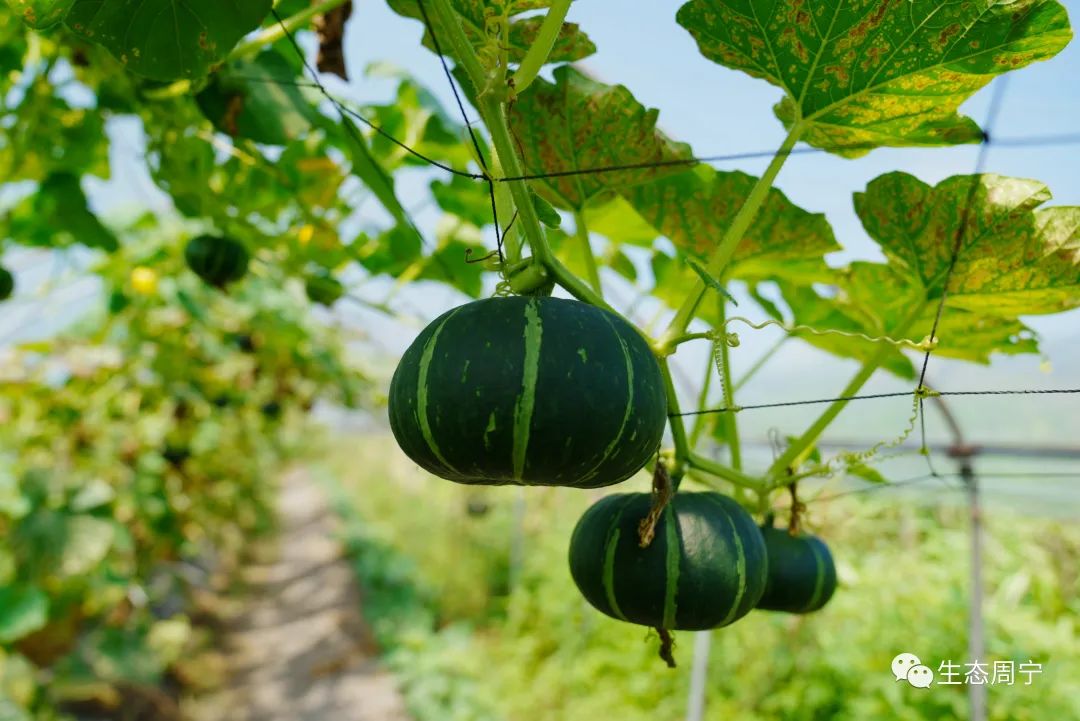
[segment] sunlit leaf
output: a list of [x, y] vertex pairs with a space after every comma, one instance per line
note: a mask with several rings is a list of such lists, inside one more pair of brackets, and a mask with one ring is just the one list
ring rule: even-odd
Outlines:
[[49, 27], [61, 21], [76, 0], [6, 0], [12, 9], [21, 17], [26, 24], [35, 29], [41, 30]]
[[1072, 38], [1065, 9], [1055, 0], [967, 0], [963, 2], [919, 0], [691, 0], [679, 9], [677, 21], [693, 35], [704, 57], [768, 81], [785, 92], [775, 112], [788, 128], [800, 123], [804, 142], [854, 157], [878, 146], [917, 146], [977, 142], [983, 136], [974, 121], [956, 112], [963, 102], [999, 74], [1054, 56]]
[[1011, 318], [1024, 314], [1054, 313], [1080, 306], [1080, 207], [1038, 207], [1050, 198], [1050, 191], [1040, 182], [993, 175], [951, 177], [932, 187], [905, 173], [895, 172], [876, 178], [864, 192], [855, 194], [855, 209], [867, 230], [898, 268], [920, 280], [928, 299], [941, 296], [957, 239], [960, 243], [956, 263], [948, 283], [948, 306]]
[[272, 0], [234, 0], [224, 3], [213, 0], [157, 0], [150, 4], [142, 0], [76, 0], [65, 20], [66, 25], [82, 38], [103, 45], [130, 71], [150, 79], [162, 81], [201, 77], [209, 73], [213, 65], [223, 60], [241, 37], [258, 27], [271, 8]]
[[[539, 78], [518, 99], [511, 114], [511, 126], [520, 145], [527, 174], [544, 174], [671, 161], [690, 157], [689, 146], [671, 141], [656, 126], [658, 112], [641, 106], [624, 86], [604, 86], [566, 65], [554, 70], [555, 84]], [[672, 167], [631, 169], [606, 172], [569, 175], [534, 182], [534, 187], [550, 202], [565, 209], [581, 209], [590, 201], [613, 191], [649, 181], [657, 177], [686, 171], [685, 165]]]
[[[1017, 354], [1039, 352], [1032, 330], [1017, 319], [989, 313], [968, 311], [948, 304], [942, 313], [936, 334], [938, 341], [933, 354], [988, 364], [992, 353]], [[868, 321], [868, 327], [875, 334], [895, 335], [889, 331], [896, 328], [915, 305], [924, 300], [924, 289], [894, 268], [882, 264], [858, 262], [852, 264], [843, 277], [843, 293], [850, 312]], [[937, 303], [928, 303], [905, 336], [912, 340], [919, 341], [929, 337], [937, 312]]]
[[[719, 172], [707, 166], [699, 166], [692, 171], [661, 178], [621, 191], [642, 217], [663, 233], [680, 249], [703, 258], [708, 258], [757, 181], [755, 177], [737, 171]], [[760, 278], [774, 276], [797, 278], [806, 283], [829, 275], [822, 255], [841, 249], [824, 215], [808, 212], [791, 203], [779, 189], [773, 188], [735, 251], [731, 264], [724, 272], [728, 278]]]

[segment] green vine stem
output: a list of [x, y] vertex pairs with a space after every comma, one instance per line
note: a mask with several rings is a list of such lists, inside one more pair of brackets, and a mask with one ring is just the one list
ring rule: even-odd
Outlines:
[[[719, 352], [724, 408], [735, 408], [734, 396], [730, 363], [730, 346], [722, 336], [717, 342], [718, 348], [714, 345], [714, 352]], [[737, 420], [735, 412], [722, 413], [722, 421], [725, 426], [725, 434], [731, 456], [731, 466], [736, 470], [742, 471], [741, 443], [739, 438]], [[718, 303], [720, 318], [720, 328], [726, 327], [726, 311], [727, 301], [724, 297], [718, 296]]]
[[674, 463], [671, 470], [675, 489], [677, 490], [685, 468], [692, 454], [683, 419], [680, 415], [680, 408], [676, 391], [667, 358], [658, 358], [663, 379], [668, 403], [668, 418], [671, 429], [674, 446]]
[[[775, 179], [802, 133], [802, 124], [795, 123], [762, 176], [757, 181], [719, 243], [711, 258], [707, 269], [712, 276], [722, 275], [734, 252], [767, 196]], [[704, 280], [699, 279], [686, 299], [677, 311], [662, 339], [662, 344], [666, 346], [670, 339], [684, 335], [707, 289]]]
[[763, 483], [759, 480], [750, 476], [743, 472], [714, 461], [694, 452], [690, 452], [688, 460], [690, 467], [723, 479], [736, 486], [760, 492], [764, 487]]
[[599, 295], [603, 295], [602, 287], [596, 261], [592, 251], [587, 225], [582, 211], [574, 211], [575, 232], [582, 254], [588, 280], [592, 287]]
[[266, 28], [251, 38], [237, 45], [229, 54], [230, 60], [247, 58], [256, 55], [264, 48], [285, 37], [286, 31], [293, 32], [302, 27], [315, 17], [330, 11], [344, 4], [346, 0], [322, 0], [300, 11], [278, 23]]
[[[705, 371], [700, 392], [698, 397], [697, 408], [704, 411], [707, 407], [713, 372], [712, 352], [716, 352], [714, 347], [705, 365]], [[690, 436], [691, 447], [696, 447], [698, 441], [705, 427], [708, 414], [700, 414], [695, 416], [693, 425]]]
[[[771, 488], [782, 486], [790, 482], [790, 473], [793, 462], [815, 443], [821, 434], [847, 405], [847, 400], [837, 400], [832, 403], [804, 433], [791, 443], [788, 447], [773, 463], [766, 473]], [[893, 345], [885, 344], [880, 346], [876, 352], [866, 360], [854, 376], [839, 394], [841, 398], [855, 395], [869, 379], [893, 349]], [[892, 332], [898, 336], [904, 336], [926, 308], [927, 302], [925, 300], [912, 306], [908, 314]]]
[[561, 30], [572, 0], [553, 0], [543, 21], [538, 33], [512, 78], [513, 89], [516, 94], [525, 90], [533, 81], [548, 58]]

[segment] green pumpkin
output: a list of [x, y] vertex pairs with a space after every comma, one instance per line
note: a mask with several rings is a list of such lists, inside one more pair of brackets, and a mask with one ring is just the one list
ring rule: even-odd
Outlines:
[[13, 293], [15, 285], [13, 274], [3, 267], [0, 267], [0, 301], [8, 299]]
[[829, 549], [819, 537], [804, 534], [793, 536], [785, 529], [764, 526], [761, 530], [769, 558], [769, 571], [766, 589], [757, 605], [758, 609], [799, 613], [808, 613], [820, 609], [830, 600], [837, 586], [836, 569]]
[[659, 366], [649, 347], [634, 327], [614, 314], [577, 301], [546, 297], [497, 297], [472, 302], [445, 313], [424, 329], [403, 355], [389, 387], [389, 425], [403, 451], [420, 466], [445, 479], [468, 484], [556, 485], [592, 488], [618, 483], [633, 475], [657, 452], [666, 420], [666, 398]]
[[767, 569], [766, 548], [760, 531], [750, 515], [733, 499], [716, 493], [679, 493], [674, 496], [659, 518], [651, 544], [644, 549], [639, 546], [639, 524], [652, 507], [650, 493], [617, 494], [606, 497], [588, 509], [578, 523], [571, 538], [569, 556], [571, 574], [580, 591], [595, 608], [612, 617], [629, 622], [669, 630], [700, 630], [726, 626], [752, 611], [765, 588]]
[[249, 261], [248, 251], [243, 244], [233, 238], [202, 235], [189, 241], [185, 249], [185, 259], [191, 270], [205, 282], [217, 288], [223, 288], [229, 283], [239, 280], [246, 274]]
[[328, 273], [320, 272], [308, 276], [305, 280], [305, 291], [310, 301], [329, 307], [344, 295], [344, 287], [338, 280]]

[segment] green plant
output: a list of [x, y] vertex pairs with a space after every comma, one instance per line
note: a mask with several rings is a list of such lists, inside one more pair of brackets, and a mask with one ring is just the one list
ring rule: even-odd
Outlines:
[[[125, 375], [140, 399], [142, 378], [183, 378], [196, 402], [175, 402], [180, 430], [169, 437], [165, 399], [154, 413], [97, 397], [92, 407], [51, 388], [42, 390], [41, 414], [74, 446], [79, 417], [152, 416], [153, 458], [129, 472], [136, 492], [114, 521], [135, 527], [133, 549], [184, 529], [186, 493], [178, 509], [139, 489], [177, 486], [143, 479], [184, 471], [208, 457], [243, 475], [209, 440], [221, 436], [244, 447], [252, 423], [272, 422], [312, 403], [321, 388], [351, 389], [335, 353], [310, 341], [303, 323], [271, 323], [311, 274], [445, 283], [473, 299], [491, 287], [540, 299], [555, 289], [616, 317], [627, 310], [604, 287], [605, 278], [629, 278], [669, 310], [663, 331], [631, 337], [648, 345], [660, 373], [671, 443], [658, 458], [678, 490], [684, 479], [730, 495], [762, 515], [798, 480], [847, 472], [882, 480], [870, 466], [889, 439], [863, 451], [822, 459], [816, 441], [878, 369], [913, 381], [913, 404], [933, 395], [904, 350], [987, 363], [993, 353], [1034, 353], [1039, 345], [1021, 317], [1076, 308], [1080, 265], [1073, 249], [1078, 209], [1045, 205], [1051, 194], [1043, 183], [986, 173], [948, 178], [933, 186], [904, 172], [885, 173], [853, 198], [859, 219], [886, 259], [832, 268], [824, 256], [841, 248], [826, 218], [798, 207], [772, 185], [798, 143], [852, 159], [882, 147], [936, 147], [984, 141], [986, 132], [957, 108], [996, 76], [1057, 55], [1072, 37], [1064, 6], [1054, 0], [893, 3], [689, 0], [675, 14], [705, 58], [771, 83], [783, 92], [775, 113], [788, 133], [761, 177], [715, 170], [695, 160], [691, 148], [657, 130], [657, 112], [642, 105], [625, 86], [604, 84], [570, 65], [595, 50], [584, 28], [565, 21], [571, 0], [389, 0], [394, 11], [425, 23], [424, 45], [456, 63], [456, 77], [482, 123], [458, 122], [414, 79], [379, 65], [369, 70], [397, 82], [394, 102], [358, 108], [311, 88], [294, 35], [345, 0], [197, 3], [169, 24], [120, 0], [9, 0], [0, 13], [0, 170], [8, 192], [0, 218], [4, 246], [48, 248], [60, 257], [72, 245], [100, 260], [113, 312], [144, 316], [165, 352], [139, 356], [142, 327], [122, 339], [140, 365]], [[837, 397], [807, 428], [782, 430], [790, 439], [765, 468], [744, 465], [730, 357], [737, 350], [736, 321], [755, 329], [769, 325], [861, 365]], [[273, 329], [249, 334], [253, 351], [218, 348], [220, 327], [185, 333], [188, 323], [208, 323], [199, 291], [179, 278], [177, 238], [205, 235], [215, 228], [227, 233], [257, 261], [232, 292], [265, 293], [234, 334], [259, 317]], [[99, 216], [83, 182], [110, 175], [111, 120], [131, 122], [151, 178], [171, 201], [167, 210], [135, 221], [136, 234], [115, 218]], [[711, 342], [724, 413], [715, 413], [704, 390], [696, 410], [683, 411], [671, 377], [671, 358], [690, 342]], [[422, 236], [398, 194], [397, 177], [420, 164], [449, 173], [429, 186], [441, 217], [431, 237]], [[43, 527], [67, 528], [67, 495], [20, 471], [16, 495], [44, 513]], [[213, 514], [237, 516], [225, 534], [254, 525], [260, 504], [201, 485]], [[522, 480], [530, 450], [524, 423], [511, 423], [509, 467], [478, 477]], [[651, 435], [611, 472], [605, 483], [624, 479], [656, 450]], [[489, 418], [472, 413], [469, 435], [443, 450], [477, 460], [476, 437]], [[213, 284], [224, 285], [247, 262], [194, 263]], [[19, 587], [19, 624], [40, 617], [40, 597]], [[730, 315], [734, 287], [755, 300], [751, 319]], [[595, 435], [606, 463], [624, 447], [616, 432]], [[193, 372], [190, 359], [221, 351], [220, 372]], [[363, 194], [385, 210], [380, 219], [353, 216]], [[105, 539], [105, 526], [79, 512], [76, 524]], [[174, 240], [166, 247], [138, 244], [149, 232]], [[659, 393], [640, 412], [651, 433]], [[728, 461], [715, 461], [704, 452], [709, 444], [726, 446]], [[482, 231], [496, 224], [497, 249], [484, 248]], [[559, 461], [545, 475], [582, 476]], [[31, 523], [28, 544], [49, 536]], [[779, 292], [780, 304], [759, 291], [765, 284]], [[250, 371], [264, 361], [282, 374]], [[419, 408], [415, 424], [432, 423]], [[216, 422], [219, 413], [244, 422]]]

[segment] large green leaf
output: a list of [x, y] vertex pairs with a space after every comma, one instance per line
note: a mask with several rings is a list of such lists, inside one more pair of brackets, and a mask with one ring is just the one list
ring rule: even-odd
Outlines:
[[[936, 306], [930, 302], [902, 337], [896, 331], [915, 305], [925, 302], [925, 290], [905, 274], [886, 264], [856, 262], [838, 274], [838, 287], [834, 296], [823, 295], [810, 287], [781, 283], [782, 294], [792, 313], [791, 325], [808, 326], [818, 331], [835, 330], [848, 334], [831, 333], [817, 334], [800, 330], [794, 334], [813, 345], [836, 355], [864, 361], [877, 351], [883, 341], [872, 342], [858, 335], [874, 338], [885, 337], [916, 342], [929, 337], [935, 320]], [[956, 308], [945, 308], [937, 328], [938, 344], [934, 350], [935, 355], [988, 364], [992, 353], [1017, 354], [1039, 352], [1033, 331], [1020, 321]], [[914, 367], [898, 346], [887, 355], [881, 367], [909, 381], [914, 378]]]
[[[791, 311], [790, 325], [807, 326], [819, 331], [834, 330], [849, 334], [862, 334], [872, 337], [887, 334], [883, 319], [863, 316], [846, 304], [820, 294], [809, 286], [781, 284], [783, 296]], [[797, 330], [795, 335], [808, 343], [837, 356], [866, 361], [880, 349], [877, 343], [839, 333], [816, 334]], [[880, 366], [904, 379], [914, 379], [914, 369], [911, 363], [898, 348], [890, 351]]]
[[0, 643], [10, 643], [44, 627], [48, 621], [49, 600], [45, 593], [33, 586], [20, 585], [0, 587]]
[[102, 45], [132, 72], [154, 80], [165, 81], [206, 76], [215, 64], [223, 60], [242, 36], [258, 27], [271, 8], [273, 0], [152, 0], [76, 0], [64, 21], [77, 35]]
[[271, 49], [261, 53], [253, 59], [233, 61], [213, 76], [211, 84], [196, 96], [196, 101], [204, 113], [217, 129], [231, 136], [244, 137], [257, 142], [275, 145], [283, 145], [307, 133], [321, 118], [300, 87], [287, 81], [295, 75], [291, 63], [278, 52]]
[[[692, 171], [656, 179], [621, 191], [639, 213], [683, 251], [701, 257], [709, 257], [758, 179], [739, 171], [719, 172], [707, 166], [699, 166]], [[737, 278], [755, 278], [775, 276], [796, 277], [810, 282], [829, 276], [822, 255], [841, 249], [823, 214], [813, 214], [794, 205], [780, 190], [772, 188], [755, 222], [747, 231], [736, 250], [726, 275]]]
[[[451, 4], [458, 15], [466, 35], [478, 50], [505, 51], [511, 63], [520, 63], [539, 31], [543, 17], [514, 18], [521, 13], [544, 9], [552, 5], [550, 0], [451, 0]], [[547, 58], [547, 63], [570, 62], [582, 59], [595, 52], [596, 47], [576, 23], [563, 23], [551, 52]], [[423, 19], [417, 0], [388, 0], [389, 6], [400, 15], [417, 19]], [[428, 17], [438, 38], [441, 49], [451, 55], [450, 44], [436, 14], [428, 3], [426, 7]], [[509, 22], [509, 33], [505, 39], [496, 35], [497, 21], [504, 14]], [[434, 52], [435, 46], [430, 33], [424, 30], [423, 45]]]
[[[891, 334], [891, 330], [897, 328], [913, 306], [925, 299], [925, 290], [906, 273], [884, 264], [858, 262], [852, 264], [843, 275], [842, 287], [849, 313], [863, 319], [870, 334]], [[934, 354], [987, 364], [993, 352], [1009, 354], [1038, 353], [1038, 348], [1032, 330], [1017, 319], [946, 306], [941, 316], [936, 333], [938, 341]], [[935, 303], [928, 303], [905, 336], [916, 341], [929, 337], [937, 311]]]
[[12, 9], [21, 16], [24, 22], [31, 27], [38, 30], [47, 28], [61, 21], [76, 0], [6, 0]]
[[876, 178], [864, 192], [855, 194], [855, 208], [866, 229], [894, 263], [919, 279], [929, 299], [941, 296], [953, 251], [959, 237], [959, 248], [953, 273], [948, 281], [948, 305], [1006, 317], [1057, 312], [1080, 306], [1080, 207], [1054, 207], [1035, 209], [1050, 198], [1050, 191], [1040, 182], [992, 175], [950, 177], [933, 187], [906, 173], [895, 172]]
[[[539, 78], [518, 99], [511, 114], [511, 127], [519, 143], [527, 174], [544, 174], [671, 161], [690, 158], [691, 153], [688, 145], [672, 141], [656, 128], [658, 111], [641, 106], [623, 85], [610, 86], [597, 82], [567, 65], [554, 70], [555, 84]], [[537, 190], [554, 204], [567, 209], [581, 209], [589, 202], [618, 190], [663, 176], [686, 171], [686, 166], [676, 165], [662, 168], [636, 168], [607, 172], [577, 174], [537, 181]]]
[[1054, 56], [1072, 38], [1065, 9], [1055, 0], [966, 0], [948, 3], [941, 0], [691, 0], [679, 9], [677, 21], [693, 35], [705, 57], [781, 87], [786, 95], [775, 110], [785, 125], [803, 124], [802, 141], [855, 157], [876, 146], [915, 146], [978, 142], [982, 134], [974, 122], [956, 111], [965, 100], [999, 74]]

